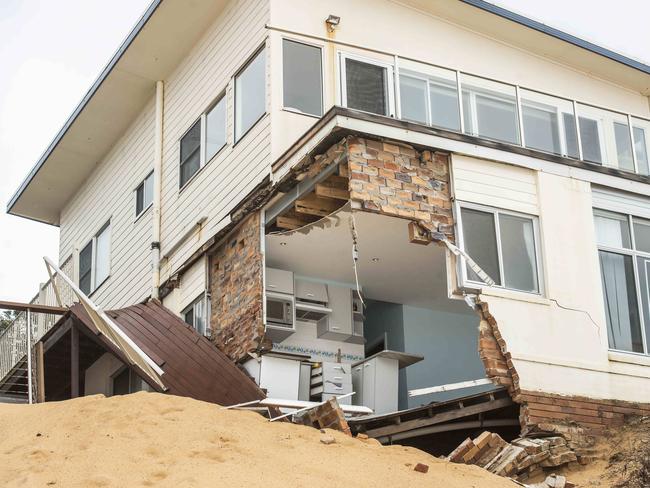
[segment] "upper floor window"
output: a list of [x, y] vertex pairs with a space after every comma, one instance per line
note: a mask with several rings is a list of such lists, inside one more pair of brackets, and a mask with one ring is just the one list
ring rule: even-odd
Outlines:
[[225, 146], [227, 141], [226, 134], [227, 116], [225, 95], [221, 95], [217, 100], [194, 124], [181, 139], [180, 144], [180, 185], [181, 189], [197, 172], [200, 168], [208, 162]]
[[[494, 282], [497, 286], [525, 292], [540, 293], [538, 238], [538, 223], [536, 217], [482, 206], [463, 204], [460, 210], [461, 232], [461, 246]], [[481, 278], [466, 264], [462, 270], [464, 281], [482, 283]]]
[[392, 66], [377, 62], [373, 62], [354, 58], [347, 55], [341, 55], [341, 92], [343, 105], [350, 108], [381, 115], [392, 115], [392, 81], [393, 71]]
[[601, 274], [609, 347], [615, 350], [648, 354], [650, 350], [650, 302], [650, 221], [629, 215], [594, 209], [594, 216]]
[[322, 53], [319, 47], [298, 42], [283, 38], [283, 102], [284, 108], [298, 111], [302, 113], [318, 116], [322, 115], [323, 107], [322, 90]]
[[206, 298], [204, 293], [181, 312], [184, 321], [195, 329], [200, 335], [205, 335], [207, 330], [206, 325], [207, 321]]
[[137, 188], [135, 194], [136, 192], [136, 217], [142, 214], [145, 210], [149, 208], [153, 201], [153, 189], [154, 175], [152, 171]]
[[266, 104], [265, 100], [266, 86], [266, 65], [265, 50], [262, 49], [249, 61], [235, 77], [235, 141], [239, 141], [255, 124], [266, 112]]
[[103, 283], [110, 276], [110, 220], [100, 230], [82, 249], [79, 254], [79, 287], [87, 296], [91, 293]]

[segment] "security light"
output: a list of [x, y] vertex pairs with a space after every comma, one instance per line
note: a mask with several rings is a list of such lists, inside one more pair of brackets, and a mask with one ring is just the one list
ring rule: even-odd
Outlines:
[[339, 25], [340, 21], [340, 16], [336, 16], [330, 14], [326, 20], [326, 23], [330, 32], [333, 32], [335, 28]]

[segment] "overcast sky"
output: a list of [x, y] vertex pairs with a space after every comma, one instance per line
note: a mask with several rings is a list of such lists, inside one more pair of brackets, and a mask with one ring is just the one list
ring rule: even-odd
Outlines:
[[[37, 291], [38, 282], [46, 281], [47, 276], [41, 256], [48, 255], [56, 261], [58, 257], [58, 228], [6, 215], [4, 209], [12, 194], [66, 120], [84, 94], [146, 8], [150, 0], [0, 0], [0, 283], [0, 300], [28, 301]], [[497, 4], [630, 56], [650, 63], [650, 30], [646, 26], [650, 15], [650, 0], [619, 0], [615, 2], [602, 0], [494, 0]]]

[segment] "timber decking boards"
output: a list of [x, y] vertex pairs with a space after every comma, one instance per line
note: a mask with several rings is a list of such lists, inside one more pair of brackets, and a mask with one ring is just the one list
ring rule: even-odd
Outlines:
[[514, 426], [518, 424], [518, 409], [504, 388], [500, 388], [489, 392], [471, 395], [388, 414], [356, 418], [349, 421], [352, 431], [356, 433], [362, 432], [385, 443], [395, 439], [415, 437], [456, 430], [486, 427], [492, 425]]

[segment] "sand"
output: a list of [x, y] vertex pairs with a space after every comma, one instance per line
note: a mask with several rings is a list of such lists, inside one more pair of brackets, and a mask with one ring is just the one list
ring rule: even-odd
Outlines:
[[[382, 447], [375, 441], [354, 439], [338, 432], [328, 431], [337, 441], [329, 446], [319, 442], [323, 434], [313, 428], [277, 422], [271, 423], [254, 412], [224, 410], [215, 405], [179, 397], [142, 392], [126, 396], [106, 398], [101, 395], [37, 405], [0, 405], [0, 486], [7, 487], [240, 487], [377, 487], [514, 488], [515, 484], [476, 467], [452, 464], [435, 458], [417, 449], [400, 446]], [[429, 465], [429, 473], [423, 474], [412, 470], [418, 462]]]

